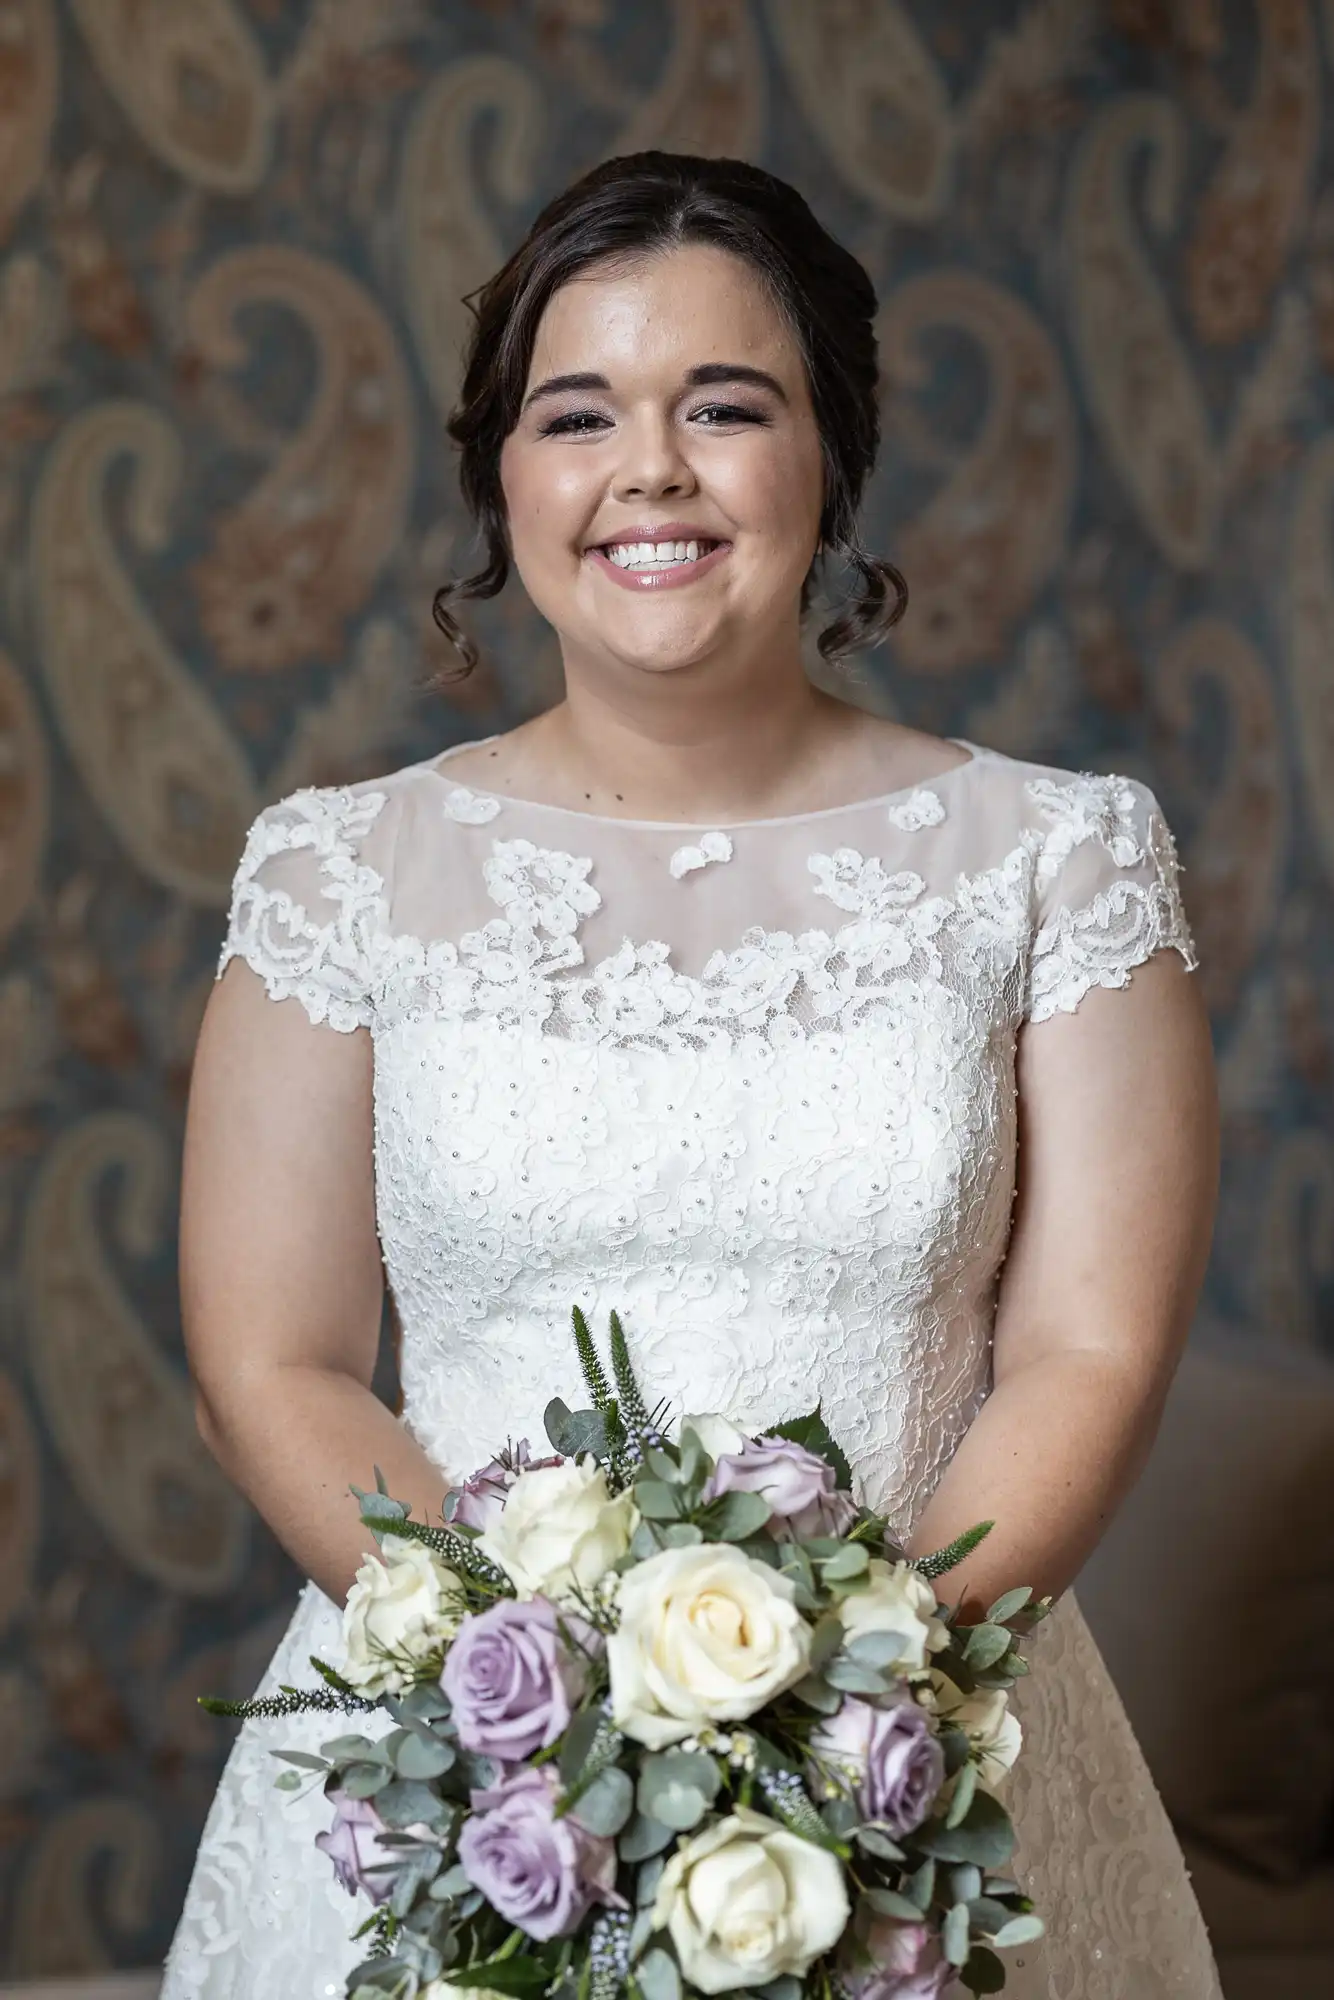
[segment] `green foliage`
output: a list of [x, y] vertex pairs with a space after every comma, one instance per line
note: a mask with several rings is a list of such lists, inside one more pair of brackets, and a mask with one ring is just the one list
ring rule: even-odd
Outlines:
[[996, 1525], [990, 1520], [973, 1526], [941, 1550], [916, 1559], [912, 1565], [926, 1580], [933, 1580], [954, 1568], [976, 1549]]
[[571, 1309], [576, 1349], [584, 1379], [594, 1410], [604, 1414], [612, 1403], [612, 1396], [587, 1319], [581, 1308], [577, 1304]]

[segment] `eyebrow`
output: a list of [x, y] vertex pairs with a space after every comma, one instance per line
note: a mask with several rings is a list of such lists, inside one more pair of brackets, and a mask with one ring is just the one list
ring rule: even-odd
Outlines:
[[[688, 386], [740, 383], [768, 390], [785, 404], [789, 400], [780, 382], [769, 372], [740, 363], [716, 362], [696, 365], [687, 372], [685, 379]], [[577, 372], [550, 377], [533, 388], [525, 399], [520, 414], [539, 400], [576, 390], [610, 390], [611, 384], [607, 376], [594, 372]]]

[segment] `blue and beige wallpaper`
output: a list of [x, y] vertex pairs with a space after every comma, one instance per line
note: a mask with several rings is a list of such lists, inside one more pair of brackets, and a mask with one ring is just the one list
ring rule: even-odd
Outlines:
[[477, 619], [488, 664], [444, 699], [420, 684], [444, 659], [428, 617], [432, 587], [473, 557], [444, 431], [470, 292], [556, 188], [603, 156], [649, 146], [744, 155], [789, 176], [870, 269], [881, 297], [886, 448], [866, 514], [867, 541], [900, 561], [914, 593], [908, 620], [851, 691], [906, 720], [1061, 764], [1134, 772], [1156, 787], [1178, 836], [1220, 1060], [1227, 1143], [1222, 1215], [1203, 1315], [1268, 1347], [1334, 1348], [1334, 666], [1334, 4], [1329, 0], [913, 0], [455, 0], [0, 0], [0, 1613], [1, 1971], [20, 1976], [156, 1960], [170, 1933], [227, 1734], [194, 1707], [198, 1690], [248, 1692], [288, 1614], [298, 1579], [196, 1442], [175, 1298], [173, 1213], [187, 1072], [245, 826], [260, 805], [299, 784], [357, 778], [520, 719], [557, 695], [558, 654], [516, 585]]

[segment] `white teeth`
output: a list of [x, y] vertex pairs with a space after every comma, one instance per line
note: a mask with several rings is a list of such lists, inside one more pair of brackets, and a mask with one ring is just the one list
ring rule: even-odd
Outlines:
[[644, 569], [668, 567], [698, 560], [702, 552], [707, 552], [700, 540], [609, 545], [605, 551], [611, 561], [624, 569]]

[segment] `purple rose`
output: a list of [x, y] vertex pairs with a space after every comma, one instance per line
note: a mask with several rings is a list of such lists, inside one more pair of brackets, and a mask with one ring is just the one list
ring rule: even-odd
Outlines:
[[466, 1820], [459, 1838], [458, 1855], [469, 1880], [500, 1915], [538, 1941], [569, 1934], [581, 1922], [594, 1901], [619, 1902], [614, 1887], [616, 1860], [614, 1842], [586, 1831], [572, 1816], [554, 1817], [557, 1781], [549, 1766], [523, 1769], [491, 1788], [471, 1793], [473, 1816]]
[[565, 1643], [560, 1628], [562, 1621], [575, 1640], [591, 1648], [601, 1643], [600, 1636], [580, 1620], [561, 1614], [543, 1597], [519, 1602], [502, 1599], [482, 1613], [465, 1617], [449, 1649], [440, 1680], [450, 1702], [459, 1739], [464, 1748], [504, 1763], [520, 1763], [564, 1734], [587, 1679], [585, 1656]]
[[563, 1461], [557, 1455], [533, 1461], [527, 1439], [523, 1439], [508, 1451], [504, 1458], [495, 1458], [471, 1474], [452, 1494], [454, 1504], [449, 1519], [463, 1526], [484, 1532], [498, 1520], [508, 1493], [520, 1471], [559, 1464]]
[[387, 1900], [393, 1887], [393, 1877], [401, 1865], [401, 1855], [381, 1847], [379, 1836], [388, 1829], [370, 1800], [357, 1799], [340, 1790], [330, 1794], [335, 1806], [334, 1818], [329, 1830], [316, 1836], [315, 1845], [330, 1857], [339, 1883], [351, 1895], [362, 1889], [376, 1904]]
[[811, 1737], [812, 1756], [826, 1769], [847, 1779], [862, 1813], [883, 1824], [892, 1835], [907, 1834], [923, 1822], [943, 1784], [945, 1775], [943, 1754], [925, 1712], [909, 1696], [889, 1706], [878, 1706], [847, 1696], [838, 1711], [821, 1724]]
[[850, 1495], [836, 1490], [836, 1474], [827, 1461], [791, 1440], [772, 1436], [744, 1442], [740, 1450], [719, 1457], [704, 1493], [709, 1500], [731, 1490], [759, 1493], [773, 1509], [769, 1530], [776, 1538], [785, 1534], [795, 1539], [843, 1534], [856, 1519], [856, 1507]]
[[953, 1968], [944, 1957], [937, 1937], [927, 1924], [907, 1924], [888, 1919], [874, 1919], [868, 1928], [864, 1943], [872, 1962], [847, 1965], [842, 1981], [853, 2000], [939, 2000], [953, 1976]]

